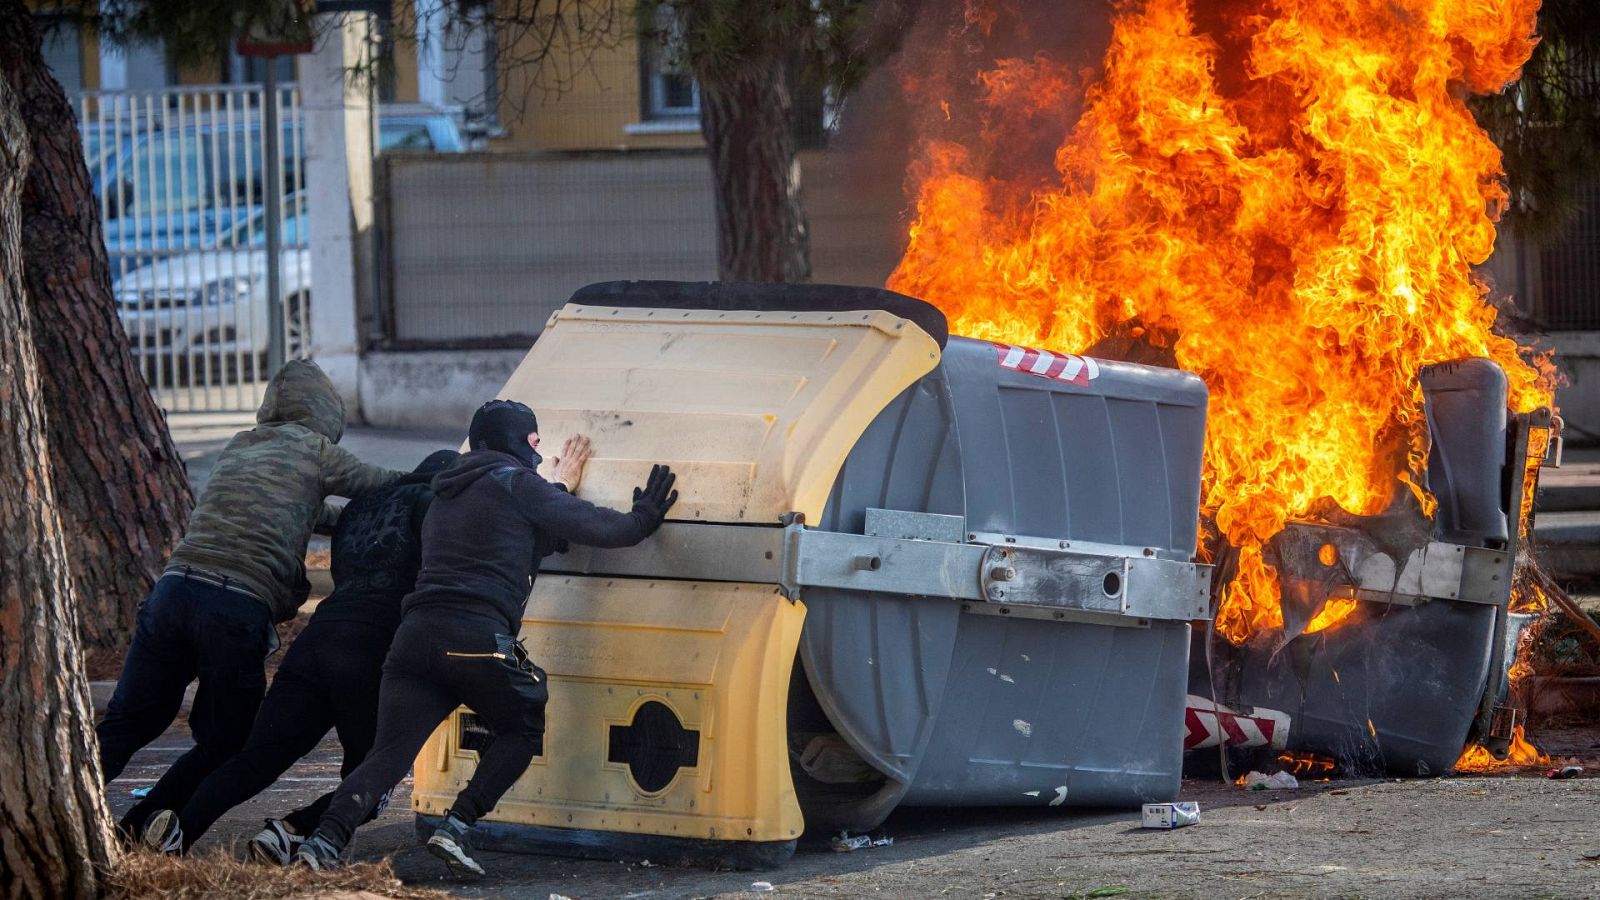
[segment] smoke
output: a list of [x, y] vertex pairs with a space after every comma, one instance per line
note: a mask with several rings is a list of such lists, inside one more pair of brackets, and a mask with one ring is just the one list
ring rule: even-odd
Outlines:
[[[845, 100], [827, 158], [828, 177], [863, 186], [893, 183], [906, 187], [906, 207], [895, 224], [895, 239], [902, 248], [920, 162], [932, 144], [959, 144], [983, 155], [972, 172], [991, 175], [1019, 186], [1060, 180], [1053, 163], [1054, 154], [1081, 114], [1084, 87], [1096, 80], [1111, 36], [1112, 0], [929, 0], [900, 51]], [[1032, 99], [1021, 116], [1014, 107], [1002, 118], [995, 111], [1024, 92]]]

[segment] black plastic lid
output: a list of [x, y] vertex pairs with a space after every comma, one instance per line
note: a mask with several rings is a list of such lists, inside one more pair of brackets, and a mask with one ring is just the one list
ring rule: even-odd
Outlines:
[[574, 304], [626, 308], [663, 308], [744, 311], [840, 312], [868, 310], [882, 310], [913, 322], [933, 338], [943, 350], [948, 340], [948, 323], [943, 313], [929, 303], [885, 289], [838, 285], [730, 282], [614, 281], [589, 285], [576, 291], [569, 301]]

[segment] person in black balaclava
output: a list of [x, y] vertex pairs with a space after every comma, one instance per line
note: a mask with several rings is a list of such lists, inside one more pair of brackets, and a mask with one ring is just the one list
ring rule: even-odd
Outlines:
[[537, 418], [531, 409], [521, 402], [506, 400], [494, 400], [483, 405], [475, 414], [469, 429], [469, 446], [471, 450], [492, 450], [516, 457], [526, 468], [537, 469], [543, 459], [534, 443], [528, 440], [528, 435], [536, 435], [538, 431]]
[[591, 452], [586, 437], [569, 437], [554, 465], [554, 483], [537, 474], [539, 438], [535, 414], [522, 403], [499, 400], [484, 404], [472, 418], [468, 452], [431, 482], [436, 498], [423, 525], [421, 570], [414, 591], [404, 600], [402, 620], [385, 664], [380, 696], [377, 740], [367, 759], [343, 781], [312, 836], [297, 851], [297, 859], [314, 870], [336, 866], [355, 829], [404, 775], [431, 733], [458, 705], [468, 706], [494, 733], [474, 774], [428, 842], [428, 849], [459, 873], [484, 874], [470, 854], [467, 833], [526, 770], [542, 739], [547, 688], [543, 671], [531, 663], [517, 638], [526, 601], [541, 561], [563, 541], [606, 548], [634, 546], [656, 530], [677, 498], [674, 474], [664, 465], [654, 466], [646, 485], [635, 489], [633, 508], [628, 514], [599, 507], [573, 496]]
[[[336, 590], [318, 605], [307, 626], [292, 643], [262, 703], [244, 747], [201, 782], [182, 808], [156, 810], [148, 819], [142, 837], [147, 846], [157, 851], [186, 852], [225, 812], [263, 791], [322, 740], [330, 728], [337, 731], [343, 750], [342, 773], [349, 774], [367, 755], [375, 738], [382, 665], [401, 618], [401, 603], [414, 587], [421, 562], [421, 527], [433, 497], [430, 480], [460, 457], [456, 450], [440, 450], [427, 457], [414, 471], [393, 484], [357, 496], [343, 510], [331, 540], [331, 568]], [[330, 792], [306, 807], [269, 821], [250, 843], [251, 855], [259, 861], [286, 864], [320, 819], [334, 795]]]

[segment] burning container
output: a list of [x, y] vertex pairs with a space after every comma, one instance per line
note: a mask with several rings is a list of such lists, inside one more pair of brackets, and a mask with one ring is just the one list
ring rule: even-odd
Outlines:
[[[1333, 515], [1328, 522], [1293, 523], [1268, 547], [1282, 579], [1285, 631], [1261, 634], [1239, 647], [1212, 636], [1209, 659], [1199, 635], [1192, 659], [1191, 693], [1234, 709], [1256, 708], [1287, 722], [1287, 750], [1332, 758], [1348, 770], [1422, 776], [1448, 772], [1471, 737], [1490, 745], [1507, 740], [1515, 716], [1497, 706], [1505, 695], [1505, 673], [1514, 653], [1518, 617], [1509, 612], [1518, 527], [1524, 494], [1530, 431], [1550, 428], [1549, 410], [1508, 417], [1506, 379], [1498, 366], [1486, 359], [1469, 359], [1426, 368], [1420, 374], [1430, 439], [1426, 486], [1439, 503], [1431, 522], [1413, 504], [1399, 503], [1391, 512], [1371, 517]], [[1323, 604], [1354, 601], [1351, 615], [1324, 631], [1308, 627]]]
[[[523, 636], [552, 681], [544, 746], [529, 770], [481, 826], [484, 847], [758, 867], [787, 859], [803, 829], [872, 828], [898, 805], [1136, 805], [1177, 795], [1191, 620], [1206, 617], [1209, 569], [1194, 564], [1206, 391], [1194, 375], [947, 337], [943, 316], [926, 304], [884, 291], [816, 286], [644, 283], [592, 285], [557, 313], [503, 393], [538, 409], [548, 441], [582, 430], [597, 446], [580, 492], [597, 503], [625, 507], [653, 461], [673, 464], [683, 494], [668, 524], [645, 545], [621, 551], [579, 550], [548, 560], [527, 607]], [[472, 774], [482, 730], [464, 710], [444, 723], [417, 759], [414, 805], [425, 828]]]

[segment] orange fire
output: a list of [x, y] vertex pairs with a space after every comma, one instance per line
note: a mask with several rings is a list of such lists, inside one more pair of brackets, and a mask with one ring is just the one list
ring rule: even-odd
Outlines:
[[[928, 139], [915, 172], [916, 213], [908, 248], [888, 286], [940, 305], [958, 334], [1056, 350], [1159, 360], [1200, 374], [1211, 390], [1202, 505], [1206, 534], [1238, 551], [1238, 574], [1223, 594], [1216, 628], [1235, 642], [1282, 624], [1277, 573], [1263, 553], [1267, 540], [1326, 496], [1351, 513], [1375, 515], [1406, 490], [1431, 514], [1433, 500], [1419, 486], [1427, 439], [1417, 372], [1424, 365], [1466, 357], [1490, 357], [1507, 372], [1514, 410], [1527, 411], [1551, 401], [1553, 366], [1493, 330], [1497, 313], [1473, 267], [1489, 258], [1504, 194], [1500, 154], [1463, 102], [1468, 93], [1497, 91], [1514, 79], [1531, 51], [1538, 0], [1224, 0], [1206, 5], [1202, 30], [1192, 0], [1123, 0], [1098, 80], [1081, 90], [1075, 69], [1046, 55], [1000, 61], [975, 75], [978, 97], [963, 141]], [[1018, 135], [1052, 121], [1063, 133], [1051, 173], [1012, 175], [1006, 165]], [[1316, 627], [1333, 626], [1357, 605], [1330, 601]]]
[[1314, 753], [1300, 753], [1284, 752], [1277, 757], [1284, 770], [1301, 779], [1329, 780], [1339, 767], [1333, 758]]
[[1523, 726], [1519, 725], [1514, 728], [1510, 750], [1505, 760], [1497, 760], [1483, 747], [1469, 744], [1455, 766], [1455, 770], [1466, 772], [1488, 772], [1549, 765], [1552, 760], [1526, 739]]

